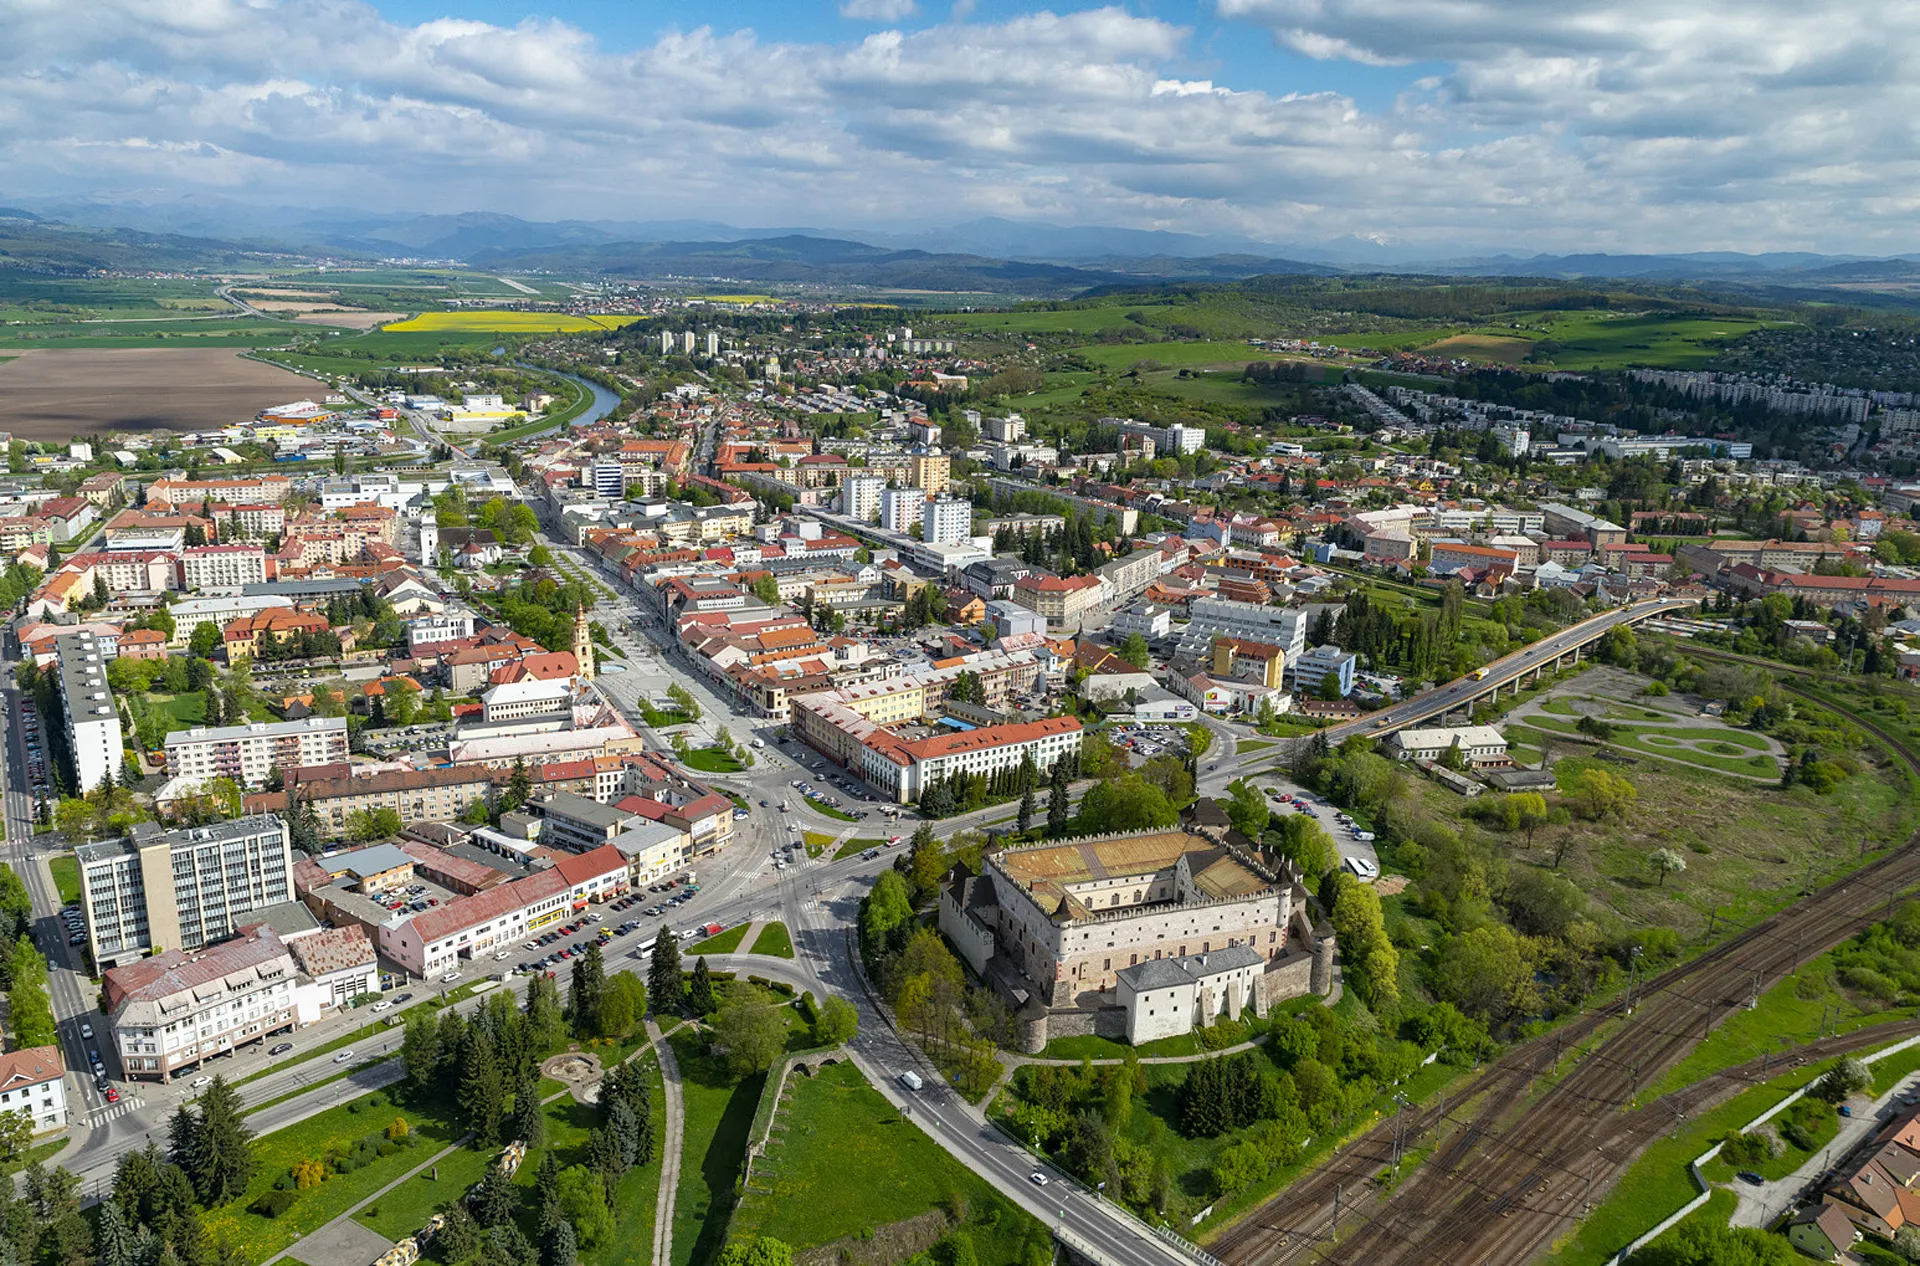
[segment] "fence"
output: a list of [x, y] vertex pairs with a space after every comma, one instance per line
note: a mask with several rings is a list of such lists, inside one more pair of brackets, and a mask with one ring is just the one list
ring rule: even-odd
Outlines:
[[[1703, 1175], [1700, 1167], [1718, 1156], [1722, 1145], [1718, 1142], [1688, 1163], [1688, 1172], [1699, 1193], [1674, 1213], [1634, 1240], [1608, 1261], [1608, 1266], [1623, 1266], [1633, 1254], [1676, 1225], [1687, 1216], [1707, 1203], [1712, 1193], [1712, 1188]], [[1786, 1095], [1771, 1107], [1740, 1128], [1742, 1133], [1750, 1131], [1768, 1122], [1805, 1096], [1818, 1078]], [[1920, 1044], [1920, 1035], [1903, 1040], [1860, 1057], [1862, 1063], [1870, 1065], [1899, 1052]]]

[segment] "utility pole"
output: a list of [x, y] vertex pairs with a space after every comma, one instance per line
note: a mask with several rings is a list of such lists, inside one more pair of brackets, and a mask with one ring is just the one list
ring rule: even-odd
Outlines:
[[1585, 1186], [1585, 1193], [1583, 1199], [1583, 1213], [1590, 1213], [1592, 1208], [1591, 1199], [1591, 1192], [1597, 1164], [1597, 1155], [1591, 1158]]
[[1336, 1188], [1333, 1215], [1331, 1239], [1337, 1241], [1339, 1232], [1339, 1223], [1343, 1194], [1343, 1184], [1336, 1184]]
[[1753, 973], [1752, 989], [1747, 1009], [1751, 1011], [1757, 1009], [1761, 988], [1761, 973], [1756, 969]]

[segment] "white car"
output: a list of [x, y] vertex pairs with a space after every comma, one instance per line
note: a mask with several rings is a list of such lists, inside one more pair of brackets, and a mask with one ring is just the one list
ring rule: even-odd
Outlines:
[[458, 970], [445, 973], [440, 979], [442, 983], [453, 983], [461, 980], [461, 974]]
[[83, 1039], [91, 1039], [94, 1035], [90, 1024], [83, 1021], [80, 1027], [81, 1035]]
[[511, 955], [505, 951], [500, 951], [493, 956], [495, 962], [507, 960]]
[[382, 1000], [372, 1005], [372, 1011], [376, 1013], [383, 1012], [392, 1009], [394, 1004], [388, 1000]]
[[353, 1049], [347, 1049], [339, 1052], [333, 1057], [332, 1062], [338, 1064], [346, 1063], [353, 1058], [354, 1054]]
[[1037, 1171], [1030, 1174], [1030, 1180], [1038, 1186], [1045, 1187], [1050, 1181], [1047, 1175]]
[[211, 1076], [204, 1075], [194, 1079], [190, 1086], [195, 1089], [201, 1089], [211, 1085], [213, 1080]]

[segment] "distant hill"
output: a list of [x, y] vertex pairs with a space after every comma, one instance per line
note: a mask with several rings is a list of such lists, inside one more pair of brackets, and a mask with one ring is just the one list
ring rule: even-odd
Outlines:
[[76, 274], [98, 269], [147, 270], [190, 270], [228, 268], [250, 264], [257, 266], [263, 257], [261, 252], [218, 240], [113, 228], [81, 228], [28, 218], [0, 218], [0, 269], [13, 268], [42, 273]]
[[845, 239], [789, 235], [733, 241], [618, 242], [531, 250], [488, 249], [476, 253], [467, 261], [478, 267], [584, 273], [640, 279], [670, 275], [721, 278], [768, 284], [812, 284], [943, 291], [973, 291], [1053, 296], [1073, 294], [1096, 286], [1124, 284], [1146, 278], [1233, 279], [1262, 274], [1294, 272], [1319, 275], [1336, 271], [1317, 265], [1255, 257], [1108, 259], [1104, 268], [966, 254], [887, 249]]

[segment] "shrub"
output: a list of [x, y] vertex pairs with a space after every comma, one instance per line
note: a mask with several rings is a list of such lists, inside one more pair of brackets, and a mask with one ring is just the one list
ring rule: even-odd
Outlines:
[[308, 1158], [295, 1163], [291, 1171], [294, 1187], [299, 1190], [305, 1190], [317, 1186], [324, 1181], [327, 1175], [327, 1167], [319, 1161]]
[[407, 1122], [402, 1117], [396, 1117], [394, 1121], [387, 1126], [385, 1133], [388, 1140], [397, 1142], [408, 1137], [409, 1129]]
[[1719, 1158], [1735, 1168], [1751, 1168], [1764, 1163], [1774, 1156], [1778, 1143], [1768, 1134], [1757, 1131], [1748, 1133], [1731, 1133], [1723, 1141]]
[[277, 1218], [294, 1204], [296, 1197], [294, 1193], [280, 1190], [276, 1190], [265, 1194], [252, 1204], [253, 1211], [269, 1218]]
[[383, 1142], [378, 1147], [377, 1152], [380, 1157], [390, 1156], [398, 1153], [400, 1149], [398, 1144], [391, 1142]]

